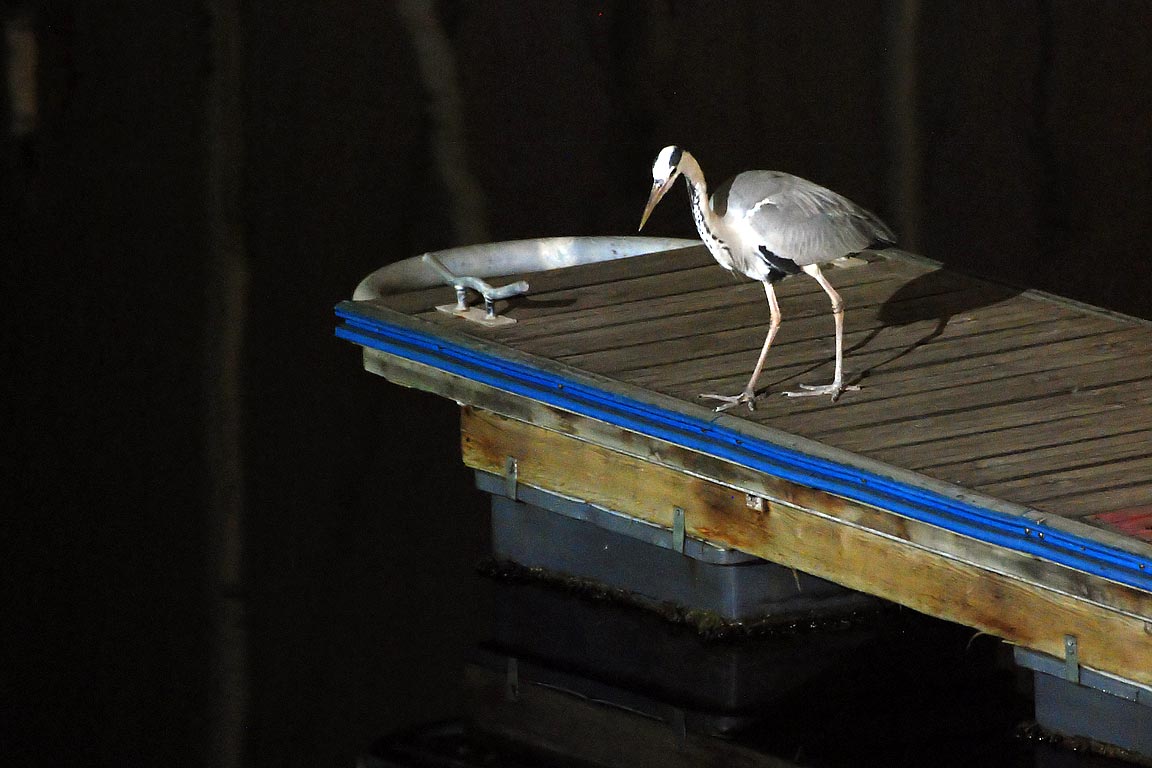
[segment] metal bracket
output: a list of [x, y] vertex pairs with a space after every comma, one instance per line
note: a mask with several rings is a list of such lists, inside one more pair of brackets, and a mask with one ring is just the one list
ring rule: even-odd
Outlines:
[[518, 461], [515, 457], [509, 456], [505, 458], [504, 469], [505, 495], [510, 499], [514, 501], [518, 501]]
[[1064, 648], [1065, 652], [1064, 667], [1064, 678], [1070, 682], [1079, 684], [1081, 680], [1080, 672], [1081, 672], [1079, 657], [1078, 640], [1075, 635], [1067, 634], [1064, 637]]
[[[516, 323], [515, 319], [496, 315], [495, 305], [496, 301], [524, 294], [529, 290], [529, 284], [525, 281], [519, 281], [497, 288], [477, 277], [456, 275], [449, 270], [432, 254], [423, 254], [422, 261], [434, 270], [446, 284], [455, 288], [456, 304], [437, 306], [437, 310], [488, 326], [506, 325]], [[475, 291], [483, 297], [484, 307], [483, 312], [468, 305], [467, 289]]]
[[682, 554], [685, 552], [686, 529], [685, 526], [685, 513], [683, 508], [676, 506], [673, 510], [672, 543], [674, 550]]

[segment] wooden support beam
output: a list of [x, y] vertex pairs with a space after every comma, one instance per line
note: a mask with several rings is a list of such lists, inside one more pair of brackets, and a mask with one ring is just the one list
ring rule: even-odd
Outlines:
[[[519, 483], [585, 500], [670, 529], [674, 507], [684, 508], [689, 535], [786, 565], [1057, 657], [1063, 657], [1065, 634], [1078, 637], [1081, 664], [1146, 684], [1152, 684], [1152, 595], [926, 526], [892, 514], [741, 468], [620, 430], [560, 412], [532, 413], [534, 424], [466, 406], [462, 413], [462, 453], [467, 467], [500, 474], [508, 456], [517, 458]], [[761, 512], [749, 505], [744, 488], [767, 500]]]

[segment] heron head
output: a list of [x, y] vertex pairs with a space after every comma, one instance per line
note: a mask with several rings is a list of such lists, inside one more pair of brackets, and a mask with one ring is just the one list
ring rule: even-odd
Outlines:
[[652, 171], [653, 181], [651, 192], [640, 223], [641, 231], [652, 211], [681, 173], [679, 166], [684, 153], [681, 148], [674, 146], [667, 146], [660, 151], [653, 165]]

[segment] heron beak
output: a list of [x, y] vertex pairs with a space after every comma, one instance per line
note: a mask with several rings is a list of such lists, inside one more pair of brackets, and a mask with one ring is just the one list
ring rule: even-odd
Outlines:
[[651, 193], [641, 219], [638, 231], [642, 230], [652, 211], [671, 186], [675, 176], [663, 182], [654, 182]]

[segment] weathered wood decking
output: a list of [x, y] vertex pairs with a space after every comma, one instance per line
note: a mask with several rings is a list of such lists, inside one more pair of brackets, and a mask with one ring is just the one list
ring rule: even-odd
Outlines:
[[[833, 335], [828, 300], [815, 282], [800, 276], [778, 285], [784, 321], [760, 384], [770, 392], [753, 414], [742, 408], [732, 414], [1004, 499], [1066, 517], [1083, 517], [1152, 504], [1152, 325], [958, 275], [910, 258], [881, 258], [866, 266], [828, 271], [847, 305], [845, 342], [848, 379], [863, 386], [832, 404], [828, 398], [787, 398], [774, 394], [803, 382], [822, 383], [831, 378]], [[767, 308], [760, 284], [736, 280], [718, 267], [702, 247], [527, 276], [533, 293], [502, 310], [518, 324], [494, 329], [463, 325], [464, 331], [540, 356], [692, 402], [700, 392], [737, 393], [749, 376], [767, 325]], [[436, 324], [462, 329], [462, 321], [434, 310], [451, 296], [446, 287], [386, 298], [386, 305]]]
[[846, 371], [862, 388], [833, 403], [826, 397], [793, 399], [777, 394], [802, 382], [825, 383], [832, 375], [833, 325], [826, 296], [813, 281], [800, 276], [778, 285], [784, 322], [760, 383], [769, 392], [755, 410], [715, 415], [695, 398], [699, 392], [737, 393], [748, 378], [769, 317], [760, 285], [733, 280], [701, 247], [525, 275], [532, 293], [499, 307], [516, 325], [484, 328], [434, 309], [452, 299], [449, 287], [416, 290], [341, 306], [345, 337], [366, 347], [365, 367], [398, 383], [427, 389], [465, 404], [462, 432], [465, 464], [484, 471], [502, 473], [508, 456], [517, 458], [520, 481], [670, 527], [673, 507], [684, 508], [688, 534], [803, 570], [1059, 657], [1067, 635], [1077, 636], [1081, 663], [1152, 686], [1152, 545], [1148, 545], [1147, 506], [1152, 504], [1152, 324], [953, 273], [906, 254], [873, 257], [871, 264], [828, 273], [846, 303]]

